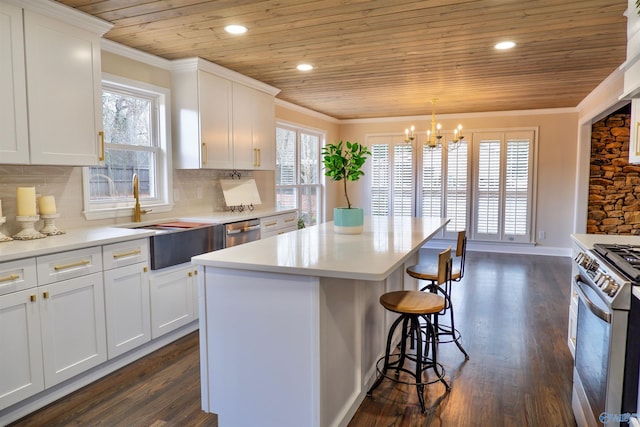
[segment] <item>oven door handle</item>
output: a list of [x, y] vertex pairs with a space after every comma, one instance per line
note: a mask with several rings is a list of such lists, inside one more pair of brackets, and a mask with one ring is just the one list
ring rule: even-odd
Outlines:
[[580, 299], [582, 299], [589, 310], [595, 315], [602, 320], [609, 324], [611, 323], [611, 313], [607, 312], [603, 310], [591, 301], [591, 300], [585, 293], [582, 289], [582, 286], [587, 285], [581, 280], [579, 274], [574, 278], [576, 285], [576, 290]]

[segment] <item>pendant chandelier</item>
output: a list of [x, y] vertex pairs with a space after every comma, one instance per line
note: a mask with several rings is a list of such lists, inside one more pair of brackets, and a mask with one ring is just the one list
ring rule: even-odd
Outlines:
[[[432, 106], [432, 110], [431, 129], [426, 131], [426, 139], [423, 146], [433, 149], [442, 144], [443, 135], [441, 133], [441, 124], [436, 122], [435, 109], [435, 105], [438, 100], [439, 99], [435, 98], [431, 100]], [[464, 140], [464, 136], [462, 134], [462, 126], [460, 123], [454, 131], [453, 139], [447, 144], [448, 150], [456, 149], [459, 145], [458, 143]], [[410, 128], [405, 129], [405, 142], [412, 144], [416, 137], [415, 130], [415, 126], [412, 125]]]

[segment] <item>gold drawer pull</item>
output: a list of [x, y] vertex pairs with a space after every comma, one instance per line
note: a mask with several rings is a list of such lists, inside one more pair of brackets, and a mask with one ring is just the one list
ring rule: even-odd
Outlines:
[[0, 278], [0, 282], [12, 281], [18, 279], [20, 276], [16, 274], [11, 274], [7, 276], [5, 276]]
[[284, 220], [286, 221], [284, 222], [291, 222], [297, 220], [294, 218], [289, 218]]
[[43, 294], [43, 298], [45, 299], [49, 298], [49, 293], [48, 291], [44, 291]]
[[264, 224], [265, 227], [269, 227], [274, 226], [278, 223], [276, 222], [272, 222]]
[[36, 295], [30, 295], [30, 302], [36, 302]]
[[190, 270], [188, 273], [188, 277], [192, 277], [193, 274]]
[[80, 266], [84, 266], [90, 264], [90, 260], [83, 260], [76, 262], [62, 265], [54, 266], [54, 270], [58, 271], [61, 270], [67, 269]]
[[113, 256], [114, 259], [120, 258], [128, 256], [140, 254], [141, 253], [141, 249], [138, 248], [127, 252], [118, 253], [114, 253]]

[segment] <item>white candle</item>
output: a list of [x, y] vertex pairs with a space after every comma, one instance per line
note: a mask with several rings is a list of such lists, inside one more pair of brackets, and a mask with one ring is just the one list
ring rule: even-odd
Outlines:
[[41, 215], [47, 215], [56, 214], [56, 207], [55, 200], [54, 196], [43, 196], [38, 199], [39, 205], [39, 211]]
[[17, 216], [36, 216], [36, 206], [35, 187], [17, 187]]

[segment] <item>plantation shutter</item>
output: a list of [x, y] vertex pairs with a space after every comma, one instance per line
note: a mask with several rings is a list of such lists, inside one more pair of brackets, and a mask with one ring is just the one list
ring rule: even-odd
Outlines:
[[468, 157], [469, 147], [467, 141], [463, 141], [456, 144], [454, 149], [448, 151], [447, 156], [446, 207], [445, 216], [451, 220], [447, 225], [446, 231], [456, 233], [467, 228], [467, 221], [469, 197], [468, 166]]
[[414, 184], [413, 161], [413, 147], [409, 144], [401, 144], [394, 145], [393, 174], [393, 198], [392, 215], [397, 216], [412, 216], [414, 203]]
[[500, 172], [501, 164], [500, 160], [501, 152], [501, 140], [496, 140], [484, 139], [479, 141], [478, 146], [479, 156], [478, 154], [477, 196], [476, 235], [482, 235], [487, 239], [499, 239], [500, 205]]
[[423, 145], [422, 152], [423, 160], [421, 190], [421, 216], [429, 216], [442, 217], [442, 205], [443, 185], [442, 178], [443, 174], [442, 167], [442, 147], [438, 146], [434, 148], [429, 148]]
[[371, 194], [370, 210], [371, 215], [375, 215], [386, 216], [390, 215], [390, 197], [391, 193], [390, 180], [390, 171], [389, 144], [375, 144], [370, 147], [371, 154], [371, 170], [369, 174], [371, 178], [370, 182]]

